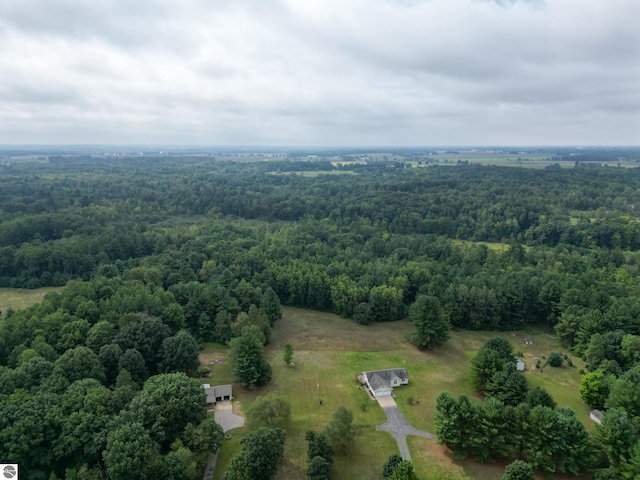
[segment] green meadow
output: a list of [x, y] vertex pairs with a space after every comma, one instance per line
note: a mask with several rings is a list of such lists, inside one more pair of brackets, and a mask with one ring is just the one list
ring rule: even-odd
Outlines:
[[52, 291], [61, 292], [64, 287], [45, 287], [47, 288], [31, 289], [0, 288], [0, 311], [2, 316], [4, 316], [9, 308], [16, 310], [24, 309], [34, 303], [40, 302], [47, 293]]

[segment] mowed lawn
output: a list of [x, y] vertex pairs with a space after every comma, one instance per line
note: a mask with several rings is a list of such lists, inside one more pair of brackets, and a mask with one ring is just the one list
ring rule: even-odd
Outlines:
[[[343, 405], [354, 413], [354, 424], [358, 434], [348, 457], [336, 456], [332, 474], [333, 479], [381, 479], [382, 466], [390, 454], [398, 453], [396, 441], [389, 433], [376, 431], [375, 426], [386, 421], [383, 411], [357, 383], [356, 374], [366, 370], [406, 367], [410, 376], [410, 384], [395, 390], [398, 405], [413, 426], [432, 433], [436, 430], [433, 417], [436, 397], [441, 391], [448, 391], [455, 395], [465, 394], [475, 401], [482, 400], [469, 385], [470, 360], [489, 337], [498, 335], [512, 342], [515, 352], [522, 352], [526, 367], [525, 374], [531, 386], [538, 385], [545, 387], [559, 404], [573, 407], [587, 427], [591, 428], [587, 406], [580, 400], [578, 392], [581, 362], [572, 357], [575, 367], [535, 369], [535, 358], [541, 359], [552, 351], [560, 351], [553, 338], [546, 331], [506, 332], [482, 332], [456, 331], [449, 342], [437, 351], [419, 351], [404, 340], [413, 327], [406, 320], [362, 326], [332, 314], [295, 308], [284, 308], [284, 318], [274, 326], [272, 342], [265, 351], [273, 370], [273, 380], [260, 390], [248, 391], [233, 385], [237, 411], [247, 411], [257, 395], [272, 393], [285, 397], [292, 406], [292, 417], [287, 429], [284, 459], [279, 466], [277, 479], [305, 479], [307, 445], [303, 435], [308, 430], [323, 431], [336, 409]], [[470, 460], [454, 461], [445, 448], [428, 439], [409, 437], [409, 443], [416, 471], [422, 479], [500, 479], [505, 465], [482, 465]], [[210, 346], [202, 352], [203, 363], [210, 364], [214, 360], [212, 377], [207, 382], [216, 384], [232, 382], [231, 366], [227, 360], [227, 348]], [[241, 447], [237, 437], [249, 430], [232, 431], [233, 438], [222, 445], [215, 479], [221, 479], [226, 463]], [[294, 367], [287, 367], [282, 360], [283, 346], [290, 342], [294, 349]], [[525, 337], [534, 343], [524, 344]]]

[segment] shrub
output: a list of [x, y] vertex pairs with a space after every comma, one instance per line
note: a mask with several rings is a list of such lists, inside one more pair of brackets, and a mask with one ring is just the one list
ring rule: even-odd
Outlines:
[[551, 352], [547, 363], [552, 367], [556, 368], [561, 366], [563, 362], [563, 358], [561, 354], [557, 352]]

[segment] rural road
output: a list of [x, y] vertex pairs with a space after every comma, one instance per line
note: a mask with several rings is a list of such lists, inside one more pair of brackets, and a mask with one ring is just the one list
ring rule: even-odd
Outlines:
[[435, 435], [421, 431], [411, 426], [406, 419], [397, 406], [394, 400], [390, 397], [384, 397], [384, 400], [378, 399], [387, 417], [387, 422], [382, 425], [377, 425], [376, 428], [379, 431], [385, 431], [390, 433], [396, 437], [401, 457], [406, 460], [411, 460], [406, 438], [409, 435], [415, 435], [431, 439], [435, 439]]

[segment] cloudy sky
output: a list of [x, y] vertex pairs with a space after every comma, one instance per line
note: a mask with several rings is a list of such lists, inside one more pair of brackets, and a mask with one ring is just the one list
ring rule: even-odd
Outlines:
[[0, 0], [0, 144], [187, 144], [232, 145], [636, 145], [640, 143], [640, 0]]

